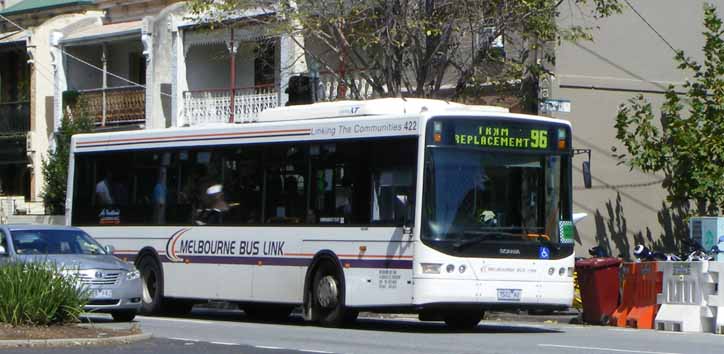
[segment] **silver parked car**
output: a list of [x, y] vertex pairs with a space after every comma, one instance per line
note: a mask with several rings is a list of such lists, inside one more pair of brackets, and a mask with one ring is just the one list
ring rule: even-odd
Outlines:
[[110, 248], [106, 249], [85, 232], [73, 227], [42, 225], [0, 225], [0, 262], [52, 262], [65, 272], [77, 275], [80, 283], [90, 290], [90, 299], [85, 308], [88, 311], [110, 313], [116, 321], [131, 321], [135, 316], [141, 307], [142, 285], [139, 272], [133, 265], [122, 261], [113, 255]]

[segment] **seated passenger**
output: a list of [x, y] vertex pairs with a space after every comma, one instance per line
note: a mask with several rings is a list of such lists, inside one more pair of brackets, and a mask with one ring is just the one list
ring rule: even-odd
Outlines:
[[198, 214], [194, 224], [198, 225], [221, 224], [223, 223], [223, 213], [230, 209], [224, 199], [223, 186], [219, 184], [214, 184], [206, 189], [206, 193], [202, 200], [204, 207]]

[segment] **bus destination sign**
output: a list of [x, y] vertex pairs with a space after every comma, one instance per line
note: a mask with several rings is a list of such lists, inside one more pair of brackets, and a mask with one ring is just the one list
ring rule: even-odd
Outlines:
[[428, 133], [432, 143], [446, 145], [507, 149], [534, 150], [558, 150], [558, 139], [566, 140], [566, 133], [559, 138], [560, 131], [564, 131], [562, 126], [553, 125], [549, 126], [537, 124], [533, 125], [520, 122], [496, 121], [485, 121], [465, 119], [452, 119], [448, 120], [438, 120], [429, 125]]
[[479, 125], [476, 132], [465, 131], [460, 133], [456, 131], [455, 136], [455, 145], [475, 145], [489, 147], [509, 148], [532, 149], [546, 149], [549, 147], [548, 140], [548, 131], [544, 129], [536, 129], [517, 127], [516, 128], [500, 126], [489, 126]]

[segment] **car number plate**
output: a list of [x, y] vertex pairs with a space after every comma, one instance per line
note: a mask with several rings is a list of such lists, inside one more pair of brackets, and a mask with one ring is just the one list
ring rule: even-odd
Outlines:
[[497, 299], [500, 301], [520, 301], [521, 297], [522, 290], [520, 289], [497, 289]]
[[94, 289], [93, 292], [92, 297], [95, 298], [110, 298], [112, 297], [112, 293], [111, 289]]

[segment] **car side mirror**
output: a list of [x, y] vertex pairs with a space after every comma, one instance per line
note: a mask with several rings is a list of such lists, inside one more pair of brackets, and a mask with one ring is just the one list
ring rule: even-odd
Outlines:
[[582, 170], [583, 174], [584, 186], [586, 189], [590, 189], [592, 185], [591, 176], [590, 161], [584, 161], [582, 164]]
[[112, 255], [115, 250], [115, 248], [111, 245], [105, 245], [104, 248], [105, 252]]

